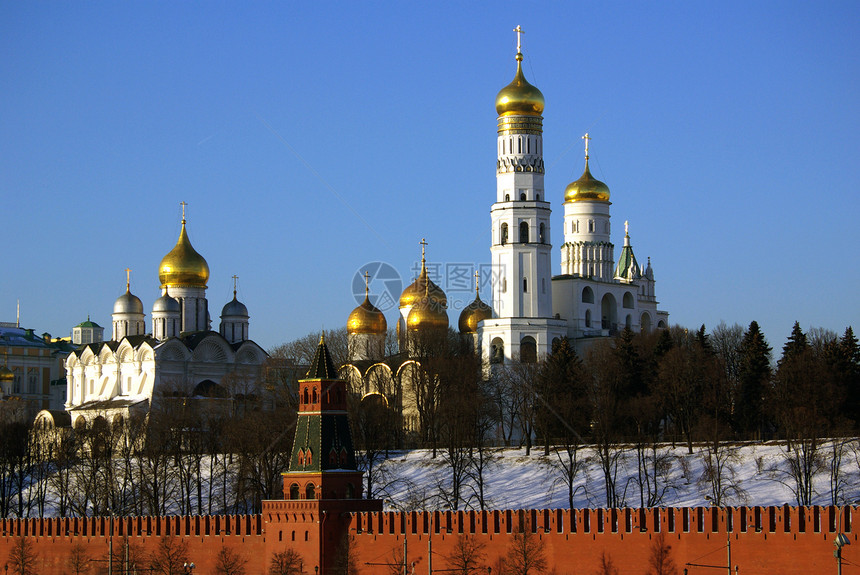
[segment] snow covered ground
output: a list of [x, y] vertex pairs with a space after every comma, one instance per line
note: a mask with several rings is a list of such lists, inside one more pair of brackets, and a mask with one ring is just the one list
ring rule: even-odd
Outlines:
[[[557, 466], [559, 459], [555, 451], [544, 457], [542, 447], [536, 447], [527, 457], [525, 449], [501, 449], [485, 473], [485, 496], [487, 509], [550, 508], [569, 508], [568, 489]], [[798, 505], [794, 491], [797, 487], [790, 471], [785, 442], [734, 445], [729, 467], [724, 474], [733, 488], [722, 503], [728, 505]], [[445, 496], [451, 489], [451, 471], [442, 452], [433, 458], [428, 450], [393, 452], [382, 464], [383, 476], [377, 485], [387, 484], [374, 494], [385, 501], [385, 510], [413, 510], [450, 508], [450, 496]], [[711, 484], [704, 477], [703, 447], [694, 445], [693, 453], [689, 454], [686, 446], [661, 445], [656, 453], [663, 464], [653, 490], [663, 494], [655, 506], [706, 506], [711, 503], [704, 498], [712, 492]], [[821, 447], [812, 483], [813, 488], [812, 505], [830, 505], [832, 501], [831, 474], [835, 443], [842, 446], [842, 459], [839, 467], [838, 504], [860, 503], [860, 437], [827, 442]], [[578, 455], [584, 462], [574, 482], [574, 508], [605, 507], [607, 502], [603, 473], [593, 448], [583, 448]], [[636, 452], [631, 445], [618, 458], [617, 489], [624, 506], [640, 507], [642, 500], [640, 487]], [[462, 490], [464, 502], [459, 503], [459, 509], [479, 508], [474, 491], [474, 481], [468, 480]]]

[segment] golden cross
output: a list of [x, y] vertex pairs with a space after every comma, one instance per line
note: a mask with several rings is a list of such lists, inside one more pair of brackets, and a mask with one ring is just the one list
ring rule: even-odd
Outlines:
[[130, 289], [130, 268], [126, 268], [125, 270], [127, 274], [127, 291], [131, 290]]
[[479, 295], [480, 277], [480, 271], [476, 269], [475, 273], [476, 285], [476, 295]]
[[186, 207], [188, 204], [184, 201], [180, 202], [180, 204], [182, 207], [182, 222], [185, 223], [186, 219]]
[[428, 244], [425, 240], [426, 239], [422, 238], [421, 242], [418, 243], [422, 246], [422, 263], [425, 259], [425, 249]]
[[366, 287], [366, 297], [368, 296], [369, 292], [369, 273], [366, 269], [363, 275], [364, 275]]
[[233, 275], [232, 278], [234, 282], [234, 298], [235, 298], [237, 291], [237, 287], [238, 277], [237, 275]]
[[589, 157], [589, 142], [591, 138], [587, 132], [582, 138], [585, 142], [585, 158], [588, 159]]
[[629, 221], [625, 220], [624, 227], [625, 225], [625, 235], [629, 235], [628, 233], [629, 225]]
[[514, 30], [517, 34], [517, 52], [521, 54], [521, 35], [525, 33], [524, 32], [520, 26], [519, 24]]

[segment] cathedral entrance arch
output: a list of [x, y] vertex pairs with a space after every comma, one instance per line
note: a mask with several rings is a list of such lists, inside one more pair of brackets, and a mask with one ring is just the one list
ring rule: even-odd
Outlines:
[[585, 286], [582, 291], [582, 303], [594, 303], [594, 295], [593, 291], [590, 286]]
[[603, 296], [601, 303], [601, 328], [611, 330], [617, 328], [618, 319], [617, 312], [617, 303], [615, 298], [612, 294], [608, 293]]

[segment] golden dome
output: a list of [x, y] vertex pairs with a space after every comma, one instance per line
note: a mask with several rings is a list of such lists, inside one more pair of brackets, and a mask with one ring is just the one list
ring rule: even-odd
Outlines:
[[447, 308], [447, 299], [446, 295], [442, 289], [429, 279], [426, 268], [425, 250], [426, 242], [422, 238], [422, 252], [421, 271], [418, 277], [415, 281], [404, 289], [400, 297], [399, 304], [400, 308], [415, 306], [420, 300], [426, 296], [438, 302], [443, 310]]
[[408, 314], [406, 323], [408, 331], [447, 330], [448, 324], [448, 318], [445, 304], [441, 304], [431, 296], [426, 296], [417, 301]]
[[370, 303], [368, 294], [366, 293], [365, 301], [357, 307], [350, 313], [347, 323], [347, 330], [348, 334], [371, 334], [382, 335], [387, 333], [387, 323], [384, 314], [378, 309]]
[[0, 367], [0, 382], [10, 382], [14, 381], [14, 374], [8, 367], [4, 365], [4, 366]]
[[517, 64], [517, 69], [514, 80], [499, 92], [496, 98], [496, 110], [499, 116], [512, 115], [525, 115], [540, 116], [544, 108], [544, 97], [540, 90], [528, 82], [523, 75], [521, 62], [523, 58], [522, 54], [518, 52], [516, 56]]
[[479, 296], [476, 296], [476, 299], [463, 309], [460, 315], [458, 327], [461, 334], [472, 334], [477, 333], [478, 323], [486, 319], [492, 318], [493, 312], [491, 307], [481, 300]]
[[569, 184], [565, 189], [564, 202], [589, 201], [597, 201], [608, 202], [610, 197], [610, 192], [607, 185], [590, 174], [588, 163], [588, 156], [586, 158], [585, 170], [581, 177], [577, 180]]
[[185, 220], [183, 219], [179, 238], [174, 248], [163, 258], [159, 267], [159, 277], [162, 287], [171, 286], [189, 286], [206, 288], [209, 277], [209, 268], [206, 261], [192, 246], [188, 238], [185, 225]]

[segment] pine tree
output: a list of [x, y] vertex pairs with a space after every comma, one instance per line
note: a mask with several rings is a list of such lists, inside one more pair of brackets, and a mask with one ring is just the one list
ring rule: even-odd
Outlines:
[[735, 429], [745, 438], [760, 435], [763, 421], [763, 397], [769, 380], [771, 376], [771, 349], [768, 345], [757, 323], [752, 321], [742, 340], [740, 347], [740, 356], [739, 379], [740, 387], [738, 401], [735, 407], [734, 414]]
[[793, 357], [797, 357], [807, 350], [809, 346], [807, 337], [800, 328], [799, 322], [796, 321], [793, 326], [792, 331], [786, 343], [783, 348], [783, 354], [780, 363], [781, 363]]
[[843, 414], [846, 419], [853, 421], [855, 429], [860, 429], [860, 346], [851, 326], [848, 326], [838, 344], [837, 371], [842, 390], [845, 395]]

